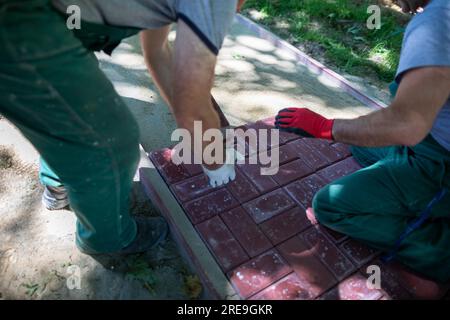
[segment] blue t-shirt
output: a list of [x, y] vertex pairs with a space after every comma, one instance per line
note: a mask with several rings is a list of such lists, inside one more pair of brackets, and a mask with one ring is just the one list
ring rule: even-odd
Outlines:
[[[407, 71], [416, 68], [430, 66], [445, 66], [450, 67], [450, 0], [432, 0], [422, 13], [416, 15], [409, 24], [406, 30], [404, 38], [399, 67], [397, 71], [396, 80], [399, 83], [403, 74]], [[435, 140], [445, 148], [450, 151], [450, 96], [446, 103], [441, 110], [436, 119], [432, 129], [431, 134]]]

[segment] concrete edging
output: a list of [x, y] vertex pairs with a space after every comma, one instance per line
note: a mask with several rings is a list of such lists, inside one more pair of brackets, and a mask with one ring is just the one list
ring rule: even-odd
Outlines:
[[154, 205], [158, 207], [165, 218], [166, 218], [171, 229], [171, 233], [182, 252], [183, 255], [198, 274], [206, 290], [204, 294], [207, 298], [226, 300], [231, 300], [240, 299], [236, 292], [230, 283], [191, 223], [185, 213], [159, 173], [154, 166], [141, 166], [139, 169], [140, 180], [144, 188], [146, 193]]

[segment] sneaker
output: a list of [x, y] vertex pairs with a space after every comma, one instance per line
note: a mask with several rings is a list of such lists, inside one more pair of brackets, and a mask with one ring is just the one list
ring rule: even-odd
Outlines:
[[45, 186], [45, 188], [44, 192], [42, 196], [42, 202], [45, 207], [49, 210], [53, 211], [54, 210], [60, 210], [65, 208], [69, 205], [69, 201], [67, 192], [65, 188], [63, 187], [55, 187]]
[[116, 252], [101, 254], [103, 253], [95, 254], [91, 253], [79, 247], [79, 249], [82, 253], [94, 256], [118, 257], [117, 258], [129, 255], [143, 253], [161, 244], [166, 240], [169, 230], [167, 223], [162, 217], [134, 217], [137, 227], [137, 233], [135, 239], [126, 247]]

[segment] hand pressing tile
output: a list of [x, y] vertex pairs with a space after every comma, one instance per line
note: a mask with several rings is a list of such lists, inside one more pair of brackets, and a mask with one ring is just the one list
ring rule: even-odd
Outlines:
[[314, 253], [328, 268], [334, 275], [338, 280], [342, 280], [354, 272], [356, 268], [348, 258], [340, 251], [338, 247], [333, 244], [329, 239], [319, 232], [317, 228], [310, 228], [301, 234], [301, 236], [305, 242]]
[[306, 282], [295, 273], [291, 273], [285, 277], [269, 287], [258, 293], [250, 298], [250, 300], [308, 300], [313, 299], [311, 292], [310, 284]]
[[272, 246], [270, 242], [259, 228], [246, 212], [241, 208], [237, 208], [221, 214], [222, 219], [250, 257], [254, 257], [270, 249]]
[[328, 165], [329, 163], [328, 159], [323, 156], [318, 150], [312, 149], [309, 145], [308, 147], [307, 143], [302, 139], [291, 142], [287, 144], [287, 145], [292, 147], [296, 152], [298, 157], [304, 161], [310, 167], [315, 171]]
[[307, 218], [305, 213], [305, 209], [299, 206], [293, 208], [270, 219], [260, 224], [261, 229], [274, 245], [276, 245], [303, 231], [311, 226], [311, 224]]
[[323, 295], [318, 299], [323, 300], [379, 300], [383, 295], [383, 291], [376, 289], [372, 289], [367, 286], [367, 279], [360, 274], [359, 273], [355, 273], [340, 283], [335, 287]]
[[295, 203], [281, 188], [270, 193], [264, 195], [243, 205], [244, 209], [251, 215], [254, 221], [258, 224], [271, 218], [278, 214], [283, 212], [295, 206]]
[[247, 255], [229, 230], [219, 217], [217, 216], [216, 216], [196, 226], [199, 232], [218, 262], [225, 272], [239, 265], [248, 260], [248, 256]]
[[278, 280], [292, 271], [292, 270], [276, 250], [271, 250], [251, 260], [235, 269], [227, 275], [240, 296], [245, 299], [265, 288]]
[[244, 203], [257, 197], [260, 195], [256, 187], [246, 178], [238, 167], [235, 168], [236, 175], [236, 179], [226, 185], [226, 187], [240, 203]]
[[317, 175], [313, 174], [314, 175], [309, 176], [298, 181], [293, 182], [285, 187], [284, 188], [294, 200], [300, 204], [305, 208], [311, 207], [313, 198], [316, 193], [323, 187], [326, 185], [326, 182]]
[[237, 201], [231, 194], [228, 190], [224, 189], [219, 190], [202, 197], [185, 203], [184, 206], [186, 212], [194, 225], [206, 220], [220, 213], [231, 209], [239, 205]]
[[277, 247], [283, 257], [295, 271], [296, 275], [300, 278], [302, 282], [307, 284], [310, 297], [313, 299], [332, 288], [338, 282], [334, 276], [330, 272], [299, 237], [295, 236]]
[[322, 179], [328, 183], [330, 183], [340, 178], [348, 175], [361, 169], [361, 166], [351, 157], [334, 164], [321, 170], [317, 173]]
[[172, 185], [172, 189], [176, 196], [181, 202], [185, 202], [189, 200], [195, 199], [208, 193], [215, 189], [210, 186], [207, 176], [203, 174], [201, 174]]
[[299, 159], [280, 166], [279, 170], [277, 174], [273, 176], [273, 179], [281, 186], [285, 185], [291, 182], [302, 178], [314, 172], [314, 170], [309, 167], [303, 160]]

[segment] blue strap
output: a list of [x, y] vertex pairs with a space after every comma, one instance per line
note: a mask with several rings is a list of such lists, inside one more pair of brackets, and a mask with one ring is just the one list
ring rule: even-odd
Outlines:
[[424, 211], [420, 214], [418, 218], [412, 221], [406, 228], [395, 243], [394, 248], [390, 253], [385, 256], [381, 258], [383, 262], [389, 262], [394, 258], [400, 247], [405, 238], [415, 230], [419, 228], [429, 217], [434, 206], [444, 197], [447, 192], [447, 189], [441, 189], [436, 195], [427, 206]]

